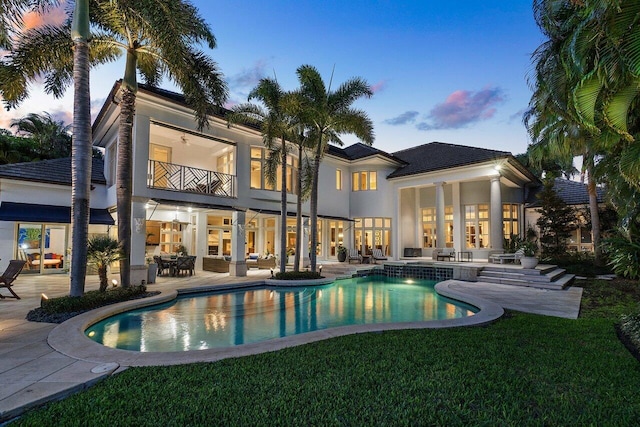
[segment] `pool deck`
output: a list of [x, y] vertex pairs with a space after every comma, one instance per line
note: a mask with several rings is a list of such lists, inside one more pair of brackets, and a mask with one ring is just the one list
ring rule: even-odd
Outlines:
[[[39, 305], [42, 292], [49, 297], [68, 295], [68, 275], [22, 275], [17, 279], [14, 289], [22, 299], [0, 299], [0, 414], [0, 424], [17, 416], [29, 409], [48, 402], [61, 399], [86, 388], [114, 373], [132, 366], [166, 365], [218, 360], [228, 357], [234, 357], [265, 352], [348, 334], [381, 330], [446, 327], [484, 324], [500, 317], [504, 308], [531, 313], [575, 319], [579, 312], [582, 289], [573, 287], [558, 291], [476, 282], [448, 281], [439, 283], [436, 288], [440, 294], [470, 303], [482, 309], [478, 314], [467, 318], [409, 324], [358, 325], [313, 332], [301, 335], [228, 349], [178, 353], [141, 353], [107, 348], [85, 338], [81, 332], [88, 323], [113, 311], [114, 306], [102, 308], [73, 318], [61, 325], [25, 321], [26, 312]], [[251, 269], [247, 277], [235, 278], [226, 274], [200, 272], [194, 277], [159, 277], [157, 283], [148, 285], [149, 290], [161, 290], [160, 298], [171, 298], [178, 289], [207, 287], [216, 288], [231, 284], [239, 285], [268, 280], [270, 271]], [[98, 276], [88, 276], [86, 290], [98, 289]], [[345, 265], [335, 264], [330, 266], [325, 264], [326, 272], [340, 270]], [[145, 300], [125, 302], [126, 306], [146, 304]]]

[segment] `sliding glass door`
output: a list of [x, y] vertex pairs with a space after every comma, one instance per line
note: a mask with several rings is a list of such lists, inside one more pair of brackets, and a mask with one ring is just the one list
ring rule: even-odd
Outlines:
[[68, 246], [68, 226], [63, 224], [48, 224], [26, 223], [19, 223], [17, 229], [17, 234], [16, 238], [17, 246], [17, 258], [27, 261], [23, 272], [32, 274], [49, 273], [61, 273], [68, 270], [68, 262], [66, 254], [66, 249]]

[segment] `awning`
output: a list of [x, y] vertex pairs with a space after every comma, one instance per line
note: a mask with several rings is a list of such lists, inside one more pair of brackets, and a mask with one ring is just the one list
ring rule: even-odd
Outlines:
[[[5, 221], [14, 221], [44, 223], [63, 223], [67, 224], [71, 223], [71, 208], [67, 206], [58, 206], [9, 202], [2, 202], [0, 205], [0, 220]], [[115, 221], [107, 209], [98, 209], [90, 208], [90, 224], [114, 225]]]

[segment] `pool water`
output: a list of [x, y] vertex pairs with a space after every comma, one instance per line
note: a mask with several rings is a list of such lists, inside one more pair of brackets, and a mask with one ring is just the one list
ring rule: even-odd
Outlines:
[[394, 279], [380, 276], [339, 280], [325, 286], [292, 288], [258, 288], [184, 295], [171, 302], [125, 312], [103, 320], [84, 331], [92, 340], [114, 348], [145, 352], [187, 351], [231, 347], [340, 326], [378, 323], [416, 322], [466, 317], [478, 312], [475, 307], [439, 296], [434, 289], [435, 282], [415, 279]]

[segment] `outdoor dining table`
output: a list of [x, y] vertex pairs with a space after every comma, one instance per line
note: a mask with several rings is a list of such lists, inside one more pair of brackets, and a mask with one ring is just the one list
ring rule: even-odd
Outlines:
[[177, 256], [175, 257], [171, 256], [173, 257], [161, 257], [163, 264], [168, 265], [169, 269], [169, 274], [172, 276], [176, 276], [177, 272]]

